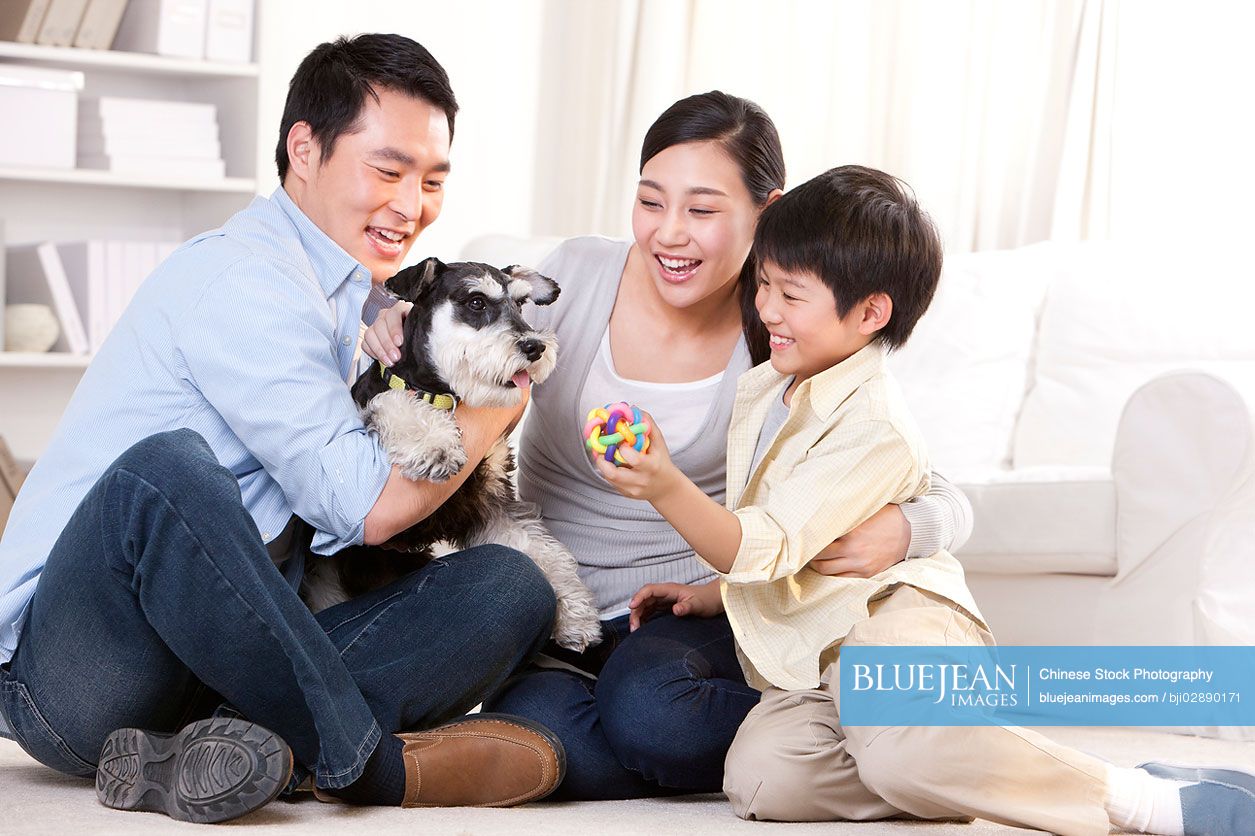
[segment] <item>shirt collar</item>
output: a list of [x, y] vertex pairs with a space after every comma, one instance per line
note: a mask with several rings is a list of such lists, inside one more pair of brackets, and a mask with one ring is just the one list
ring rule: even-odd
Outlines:
[[316, 279], [326, 298], [331, 298], [344, 282], [356, 276], [370, 282], [370, 271], [358, 262], [324, 232], [295, 204], [281, 185], [270, 196], [295, 226], [303, 248], [308, 257]]
[[[879, 341], [874, 341], [841, 362], [802, 382], [794, 394], [792, 403], [809, 403], [816, 415], [825, 420], [860, 386], [882, 371], [885, 363], [885, 351]], [[775, 370], [769, 361], [746, 373], [740, 381], [739, 388], [748, 395], [757, 395], [780, 386], [788, 378]]]

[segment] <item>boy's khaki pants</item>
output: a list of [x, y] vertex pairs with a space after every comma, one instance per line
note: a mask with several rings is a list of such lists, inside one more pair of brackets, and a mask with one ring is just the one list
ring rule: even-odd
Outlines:
[[[742, 724], [726, 759], [724, 788], [738, 816], [748, 819], [791, 821], [870, 820], [907, 815], [928, 819], [978, 817], [1013, 826], [1033, 827], [1063, 834], [1107, 834], [1110, 828], [1104, 805], [1106, 763], [1096, 758], [1057, 744], [1035, 732], [1017, 727], [841, 726], [839, 664], [832, 663], [818, 689], [791, 692], [770, 687]], [[903, 585], [887, 597], [869, 605], [870, 617], [856, 625], [841, 645], [993, 645], [992, 636], [943, 597]]]

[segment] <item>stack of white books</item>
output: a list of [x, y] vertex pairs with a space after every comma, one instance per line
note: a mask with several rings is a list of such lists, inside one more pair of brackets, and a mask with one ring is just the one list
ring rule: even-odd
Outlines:
[[25, 303], [44, 304], [54, 310], [61, 328], [61, 337], [52, 350], [77, 354], [94, 354], [101, 346], [146, 278], [178, 246], [177, 242], [86, 240], [9, 246], [6, 253], [6, 288], [2, 302], [9, 304]]
[[100, 169], [131, 175], [213, 180], [225, 177], [225, 165], [221, 155], [216, 104], [124, 98], [104, 96], [80, 99], [78, 117], [78, 167], [90, 169]]

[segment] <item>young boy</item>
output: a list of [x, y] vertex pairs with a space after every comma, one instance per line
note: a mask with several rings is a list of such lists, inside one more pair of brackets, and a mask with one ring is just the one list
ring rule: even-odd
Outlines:
[[[920, 437], [884, 364], [885, 351], [902, 346], [929, 304], [939, 281], [942, 257], [938, 233], [902, 183], [880, 171], [850, 165], [828, 171], [788, 193], [763, 211], [753, 245], [760, 269], [757, 311], [771, 338], [771, 360], [741, 377], [728, 440], [728, 510], [716, 504], [674, 466], [657, 426], [647, 455], [624, 450], [625, 468], [597, 459], [599, 472], [624, 495], [649, 501], [723, 579], [719, 586], [747, 682], [763, 691], [761, 702], [744, 721], [727, 757], [724, 787], [738, 815], [748, 819], [799, 820], [879, 819], [907, 814], [924, 818], [975, 817], [1067, 834], [1107, 833], [1111, 825], [1158, 833], [1235, 833], [1255, 816], [1255, 775], [1148, 764], [1142, 769], [1121, 769], [1021, 728], [992, 726], [841, 726], [838, 656], [841, 648], [862, 645], [994, 645], [955, 558], [944, 551], [929, 559], [901, 562], [869, 579], [823, 576], [806, 565], [825, 546], [889, 503], [901, 503], [927, 491], [929, 470]], [[634, 600], [634, 623], [643, 611], [672, 603], [675, 614], [719, 612], [720, 602], [702, 588], [683, 592], [642, 590]]]

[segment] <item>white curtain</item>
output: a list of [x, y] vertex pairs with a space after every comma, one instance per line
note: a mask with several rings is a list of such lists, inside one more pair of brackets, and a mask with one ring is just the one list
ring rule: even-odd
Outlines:
[[[564, 235], [586, 232], [626, 235], [641, 139], [648, 125], [668, 104], [687, 94], [717, 88], [758, 101], [781, 130], [791, 186], [837, 164], [860, 163], [885, 169], [908, 181], [936, 220], [950, 251], [1008, 248], [1046, 239], [1090, 239], [1145, 230], [1154, 219], [1166, 224], [1146, 181], [1162, 181], [1157, 147], [1199, 156], [1221, 148], [1233, 161], [1210, 160], [1205, 169], [1250, 168], [1250, 131], [1217, 138], [1203, 128], [1216, 105], [1227, 100], [1231, 119], [1248, 120], [1252, 60], [1237, 46], [1253, 15], [1246, 5], [1106, 0], [876, 0], [797, 0], [763, 3], [746, 0], [624, 0], [602, 3], [548, 0], [544, 26], [548, 66], [543, 70], [534, 216], [538, 233]], [[1167, 138], [1147, 105], [1165, 91], [1191, 127]], [[1217, 42], [1233, 47], [1215, 54]]]

